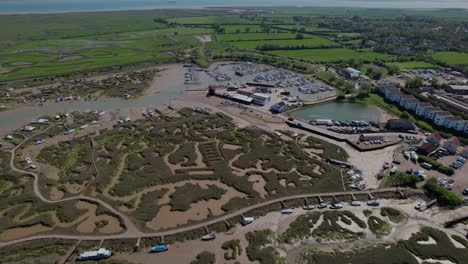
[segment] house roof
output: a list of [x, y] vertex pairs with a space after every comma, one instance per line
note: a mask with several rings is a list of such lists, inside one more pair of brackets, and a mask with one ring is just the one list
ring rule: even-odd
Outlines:
[[432, 107], [432, 104], [428, 102], [420, 102], [417, 104], [421, 107]]
[[421, 146], [418, 147], [418, 151], [420, 151], [424, 152], [428, 154], [434, 151], [434, 150], [438, 148], [438, 145], [434, 145], [434, 144], [428, 142], [424, 142]]
[[426, 110], [429, 112], [438, 112], [442, 110], [438, 107], [431, 107]]
[[451, 138], [446, 141], [451, 142], [455, 145], [458, 146], [460, 144], [460, 140], [456, 137], [453, 137]]
[[436, 113], [436, 115], [441, 116], [452, 116], [452, 114], [450, 112], [446, 111], [443, 111]]
[[430, 137], [434, 138], [438, 141], [442, 140], [442, 138], [440, 134], [436, 132], [432, 133], [429, 137]]
[[417, 103], [420, 101], [416, 98], [410, 98], [405, 100], [408, 102], [411, 103]]
[[463, 120], [461, 117], [457, 116], [449, 116], [451, 117], [447, 117], [446, 120], [453, 121], [458, 121]]

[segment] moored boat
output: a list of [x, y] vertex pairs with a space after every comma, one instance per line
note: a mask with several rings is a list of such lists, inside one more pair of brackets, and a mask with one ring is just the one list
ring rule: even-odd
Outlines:
[[163, 244], [158, 244], [160, 245], [156, 245], [151, 248], [151, 252], [157, 253], [167, 251], [168, 249], [167, 245]]
[[207, 241], [214, 240], [216, 238], [216, 234], [214, 233], [209, 233], [211, 234], [204, 235], [202, 238], [203, 241]]
[[241, 221], [241, 225], [243, 225], [244, 226], [249, 224], [253, 222], [254, 220], [254, 218], [252, 217], [243, 217]]
[[112, 256], [112, 251], [108, 250], [104, 248], [100, 248], [96, 250], [82, 252], [77, 258], [78, 261], [93, 260], [97, 260], [104, 259], [108, 258]]

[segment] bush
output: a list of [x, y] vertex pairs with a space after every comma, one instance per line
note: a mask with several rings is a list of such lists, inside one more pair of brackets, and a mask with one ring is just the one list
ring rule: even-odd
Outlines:
[[387, 178], [384, 183], [385, 187], [407, 187], [416, 188], [416, 184], [421, 181], [420, 180], [416, 175], [403, 173], [404, 172], [398, 172], [394, 175], [387, 176]]
[[388, 207], [385, 207], [381, 208], [381, 213], [380, 211], [381, 216], [388, 216], [389, 220], [395, 223], [400, 223], [406, 219], [406, 217], [400, 210], [393, 208]]
[[456, 207], [462, 205], [465, 201], [459, 196], [455, 193], [444, 188], [444, 186], [438, 185], [436, 178], [432, 178], [428, 180], [424, 186], [424, 189], [426, 193], [429, 197], [437, 199], [439, 205], [442, 206], [449, 206]]
[[447, 167], [440, 163], [426, 156], [421, 155], [418, 160], [421, 162], [425, 162], [431, 164], [434, 170], [436, 170], [440, 172], [449, 176], [453, 175], [454, 174], [454, 170], [451, 168]]
[[237, 256], [240, 256], [242, 253], [242, 248], [240, 244], [240, 240], [239, 239], [235, 239], [237, 240], [233, 240], [227, 241], [220, 247], [225, 250], [229, 250], [229, 251], [224, 253], [224, 259], [227, 260], [233, 260], [237, 259]]
[[203, 251], [196, 256], [196, 259], [191, 262], [191, 264], [213, 264], [216, 262], [215, 255], [212, 253], [205, 251]]

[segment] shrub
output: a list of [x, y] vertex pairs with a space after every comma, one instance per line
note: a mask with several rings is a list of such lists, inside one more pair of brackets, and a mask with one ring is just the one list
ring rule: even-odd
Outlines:
[[444, 188], [444, 186], [438, 185], [436, 178], [432, 178], [428, 180], [424, 186], [424, 189], [426, 193], [429, 197], [437, 199], [439, 205], [442, 206], [452, 206], [454, 207], [462, 205], [464, 202], [462, 198], [455, 193]]

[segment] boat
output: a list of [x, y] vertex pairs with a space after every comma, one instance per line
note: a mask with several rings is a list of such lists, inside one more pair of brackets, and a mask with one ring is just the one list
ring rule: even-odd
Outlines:
[[112, 256], [112, 251], [108, 250], [104, 248], [99, 248], [96, 250], [90, 251], [86, 251], [80, 254], [77, 258], [78, 261], [95, 260], [99, 260], [108, 258]]
[[426, 203], [424, 202], [420, 202], [416, 204], [415, 207], [416, 210], [421, 210], [426, 207]]
[[313, 205], [306, 205], [302, 207], [304, 211], [305, 210], [311, 210], [315, 208], [315, 206]]
[[241, 225], [245, 226], [252, 223], [254, 220], [254, 218], [252, 217], [243, 217], [241, 221]]
[[317, 207], [318, 209], [322, 209], [327, 207], [327, 203], [321, 202], [323, 203], [320, 203]]
[[64, 134], [67, 135], [71, 134], [75, 132], [75, 129], [69, 129], [65, 131]]
[[291, 214], [293, 211], [293, 209], [289, 208], [285, 208], [287, 209], [282, 209], [281, 212], [281, 214]]
[[369, 200], [367, 203], [368, 206], [378, 206], [381, 204], [376, 200]]
[[160, 245], [156, 245], [152, 247], [151, 248], [151, 252], [157, 253], [167, 251], [168, 249], [167, 245], [163, 244], [158, 244]]
[[216, 238], [216, 234], [214, 233], [209, 233], [211, 234], [204, 235], [202, 238], [203, 241], [207, 241], [214, 240]]
[[330, 205], [330, 209], [340, 209], [344, 207], [342, 203], [333, 203]]

